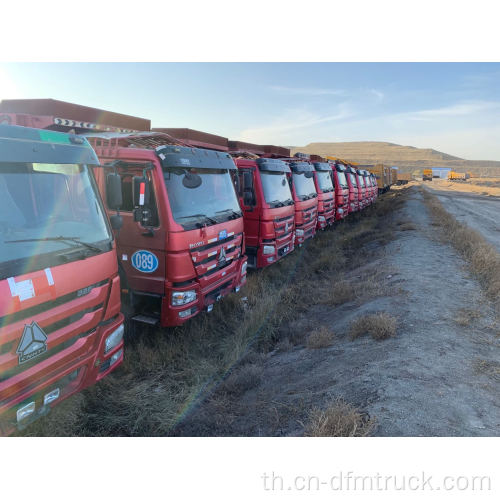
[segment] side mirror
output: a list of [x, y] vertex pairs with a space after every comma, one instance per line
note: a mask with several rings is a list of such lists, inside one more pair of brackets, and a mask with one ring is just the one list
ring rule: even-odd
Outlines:
[[119, 174], [113, 173], [109, 173], [106, 177], [106, 198], [107, 204], [110, 209], [117, 210], [123, 205], [122, 193], [121, 178]]
[[123, 224], [123, 219], [121, 215], [117, 214], [110, 216], [110, 223], [113, 230], [118, 230], [118, 231], [122, 228]]
[[134, 176], [133, 179], [132, 189], [133, 191], [133, 199], [134, 207], [145, 207], [149, 206], [150, 202], [150, 181], [146, 177]]

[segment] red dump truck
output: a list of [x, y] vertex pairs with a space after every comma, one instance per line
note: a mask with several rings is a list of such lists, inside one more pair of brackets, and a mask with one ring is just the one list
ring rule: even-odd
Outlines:
[[347, 181], [349, 189], [349, 214], [360, 210], [360, 203], [359, 199], [357, 175], [356, 170], [351, 166], [349, 164], [345, 164], [346, 168], [345, 174]]
[[314, 179], [317, 195], [318, 193], [318, 206], [317, 229], [324, 229], [334, 223], [335, 219], [335, 190], [332, 178], [332, 168], [325, 158], [315, 155], [311, 155], [309, 160], [314, 167]]
[[315, 236], [317, 224], [318, 200], [314, 179], [315, 167], [309, 162], [299, 157], [282, 157], [281, 159], [290, 166], [291, 172], [287, 174], [291, 185], [294, 203], [295, 213], [295, 245], [301, 245], [308, 239]]
[[[95, 171], [100, 191], [105, 192], [109, 171], [119, 176], [122, 193], [121, 213], [123, 226], [116, 234], [118, 250], [118, 267], [132, 320], [154, 325], [169, 326], [180, 325], [204, 310], [211, 311], [215, 302], [233, 291], [238, 291], [246, 280], [247, 259], [244, 253], [243, 218], [230, 174], [237, 167], [228, 153], [181, 146], [167, 134], [148, 131], [151, 123], [147, 120], [57, 101], [42, 100], [8, 101], [10, 112], [26, 113], [31, 110], [40, 114], [46, 127], [71, 128], [87, 137], [105, 168]], [[109, 212], [113, 210], [112, 199], [107, 197], [105, 205]], [[144, 130], [124, 133], [123, 129]]]
[[[79, 136], [18, 126], [0, 125], [0, 435], [8, 434], [17, 428], [23, 428], [63, 400], [102, 379], [119, 365], [123, 358], [123, 316], [120, 312], [120, 287], [114, 238], [90, 166], [98, 165], [98, 159], [86, 139]], [[120, 192], [112, 175], [108, 180], [109, 197], [118, 200]], [[18, 124], [17, 116], [3, 114], [3, 122]], [[119, 215], [112, 220], [119, 226]]]
[[331, 162], [332, 170], [332, 177], [335, 189], [335, 207], [336, 205], [335, 216], [336, 220], [340, 220], [348, 216], [349, 210], [349, 186], [346, 177], [346, 167], [339, 163]]
[[290, 168], [285, 162], [275, 159], [258, 157], [266, 153], [258, 145], [236, 141], [229, 141], [230, 150], [238, 169], [237, 185], [240, 203], [244, 214], [245, 244], [249, 267], [258, 268], [269, 266], [294, 250], [294, 204], [287, 176], [290, 172]]

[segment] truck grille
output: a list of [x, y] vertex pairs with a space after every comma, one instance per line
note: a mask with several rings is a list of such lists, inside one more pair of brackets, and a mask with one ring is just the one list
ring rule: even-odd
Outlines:
[[[241, 255], [241, 251], [243, 239], [243, 234], [239, 233], [205, 246], [196, 248], [191, 251], [191, 257], [198, 277], [209, 276], [228, 266]], [[224, 258], [221, 257], [222, 249], [224, 252]]]
[[[79, 297], [77, 291], [59, 298], [8, 316], [1, 319], [0, 338], [0, 400], [5, 399], [6, 394], [2, 394], [7, 387], [2, 387], [2, 383], [42, 362], [76, 343], [78, 339], [88, 336], [94, 332], [102, 318], [108, 292], [108, 280], [94, 284], [89, 292]], [[44, 353], [20, 364], [17, 352], [25, 327], [34, 321], [39, 325], [47, 337], [46, 345], [47, 349]]]

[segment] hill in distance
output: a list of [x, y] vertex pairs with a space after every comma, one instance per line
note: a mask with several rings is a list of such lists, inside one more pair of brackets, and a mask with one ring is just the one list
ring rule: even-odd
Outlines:
[[409, 171], [436, 166], [451, 167], [461, 172], [472, 171], [482, 175], [500, 175], [500, 161], [467, 160], [432, 149], [426, 149], [400, 145], [387, 142], [377, 142], [366, 141], [362, 142], [311, 143], [303, 147], [290, 147], [292, 153], [301, 152], [323, 156], [332, 156], [362, 164], [370, 164], [381, 163], [400, 167], [400, 171]]

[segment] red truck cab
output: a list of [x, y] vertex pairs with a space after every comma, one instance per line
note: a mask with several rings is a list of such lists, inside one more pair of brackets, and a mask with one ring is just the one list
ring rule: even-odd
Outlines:
[[[210, 312], [216, 302], [226, 295], [239, 290], [246, 280], [247, 259], [245, 255], [243, 217], [230, 173], [237, 169], [229, 153], [171, 145], [171, 137], [163, 133], [149, 132], [145, 133], [119, 134], [113, 137], [99, 136], [89, 137], [102, 163], [115, 170], [121, 177], [124, 203], [121, 208], [123, 227], [117, 236], [119, 266], [134, 314], [132, 320], [164, 326], [179, 326], [204, 310]], [[100, 190], [104, 189], [105, 178], [99, 179]]]
[[308, 239], [314, 237], [317, 225], [318, 197], [315, 186], [314, 179], [314, 166], [310, 163], [306, 161], [301, 161], [297, 158], [284, 159], [289, 164], [291, 171], [288, 175], [291, 185], [295, 210], [295, 245], [301, 245]]
[[291, 171], [289, 166], [281, 160], [268, 158], [235, 158], [235, 162], [238, 168], [238, 188], [240, 204], [243, 210], [244, 220], [245, 244], [249, 267], [258, 268], [269, 266], [294, 250], [294, 231], [295, 227], [294, 216], [295, 212], [294, 203], [287, 176]]
[[364, 178], [360, 170], [358, 169], [354, 169], [355, 171], [355, 175], [358, 188], [358, 194], [359, 208], [360, 210], [364, 209], [367, 205], [367, 192], [366, 187], [364, 182]]
[[362, 170], [367, 191], [367, 197], [369, 201], [369, 205], [373, 203], [375, 198], [374, 195], [373, 185], [372, 184], [370, 175], [368, 171], [364, 170]]
[[346, 175], [346, 167], [339, 163], [331, 163], [333, 180], [335, 189], [335, 204], [336, 208], [335, 215], [336, 220], [341, 220], [348, 216], [349, 210], [349, 187]]
[[[123, 359], [123, 316], [120, 312], [120, 286], [113, 233], [107, 219], [91, 167], [100, 163], [86, 139], [75, 135], [18, 126], [0, 125], [0, 436], [21, 429], [65, 399], [100, 380], [120, 365]], [[18, 122], [16, 115], [9, 115], [9, 122], [14, 124]]]
[[317, 219], [317, 229], [323, 230], [328, 226], [333, 224], [335, 220], [335, 197], [334, 188], [332, 180], [332, 168], [330, 164], [326, 161], [313, 161], [312, 164], [314, 168], [314, 179], [316, 191], [318, 195], [318, 204], [317, 208], [318, 212]]
[[360, 210], [360, 205], [358, 191], [358, 186], [357, 177], [355, 169], [351, 166], [347, 164], [345, 174], [349, 189], [349, 213], [356, 212]]

